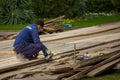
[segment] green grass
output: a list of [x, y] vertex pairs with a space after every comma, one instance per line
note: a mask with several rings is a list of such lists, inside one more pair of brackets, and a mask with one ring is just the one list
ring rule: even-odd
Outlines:
[[20, 30], [27, 26], [27, 24], [22, 24], [10, 25], [9, 24], [3, 25], [4, 24], [0, 25], [0, 30]]
[[[114, 22], [120, 21], [120, 14], [116, 15], [110, 16], [95, 16], [83, 19], [82, 18], [74, 19], [72, 19], [76, 22], [72, 23], [73, 25], [74, 26], [70, 28], [78, 28], [89, 27], [90, 26], [104, 24]], [[9, 25], [8, 24], [2, 25], [1, 23], [0, 28], [0, 30], [20, 30], [26, 26], [28, 24], [23, 24]]]
[[83, 20], [83, 19], [79, 21], [75, 21], [73, 24], [73, 26], [77, 28], [84, 27], [89, 27], [90, 26], [104, 24], [114, 22], [120, 21], [120, 15], [114, 15], [112, 16], [101, 16], [90, 18], [85, 19], [87, 20]]
[[88, 78], [78, 79], [81, 80], [120, 80], [120, 70], [116, 70], [118, 71], [108, 71], [108, 73], [105, 73], [97, 77], [93, 78]]

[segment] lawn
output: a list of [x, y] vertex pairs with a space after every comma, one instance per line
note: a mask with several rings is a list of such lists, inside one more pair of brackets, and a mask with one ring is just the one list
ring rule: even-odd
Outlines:
[[7, 24], [5, 25], [0, 25], [0, 30], [20, 30], [26, 26], [28, 25], [26, 24], [19, 24], [11, 25]]
[[120, 70], [116, 70], [118, 71], [109, 71], [97, 77], [93, 78], [88, 78], [78, 79], [81, 80], [120, 80]]
[[[84, 18], [79, 18], [73, 19], [71, 20], [75, 22], [73, 22], [69, 23], [73, 25], [73, 26], [69, 28], [80, 28], [87, 27], [95, 25], [106, 24], [107, 23], [116, 22], [120, 21], [120, 13], [119, 15], [105, 16], [94, 16], [86, 17], [83, 19]], [[0, 26], [0, 30], [20, 30], [26, 26], [28, 25], [26, 24], [20, 24], [12, 25], [4, 24], [6, 25], [1, 24]], [[65, 21], [64, 24], [67, 24]]]
[[80, 27], [89, 27], [90, 26], [104, 24], [114, 22], [120, 21], [120, 15], [115, 15], [111, 16], [100, 16], [96, 17], [88, 18], [83, 19], [77, 22], [77, 21], [73, 23], [73, 27], [74, 26], [79, 28]]

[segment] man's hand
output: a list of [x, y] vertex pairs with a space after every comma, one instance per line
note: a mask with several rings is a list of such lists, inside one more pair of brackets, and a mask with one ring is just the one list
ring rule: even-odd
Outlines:
[[47, 60], [52, 59], [53, 55], [53, 54], [50, 50], [46, 49], [47, 54], [49, 54], [44, 58]]
[[51, 54], [51, 51], [47, 49], [46, 50], [46, 51], [48, 55]]

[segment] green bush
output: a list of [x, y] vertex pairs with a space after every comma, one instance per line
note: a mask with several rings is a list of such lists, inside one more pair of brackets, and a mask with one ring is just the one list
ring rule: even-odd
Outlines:
[[120, 2], [116, 0], [0, 0], [0, 24], [17, 24], [28, 23], [32, 22], [37, 19], [46, 18], [54, 18], [65, 14], [66, 18], [69, 18], [82, 17], [80, 16], [85, 17], [86, 15], [86, 13], [108, 13], [119, 12], [120, 10]]
[[76, 12], [77, 6], [78, 8], [77, 4], [79, 1], [80, 0], [74, 1], [76, 0], [32, 0], [32, 8], [35, 13], [37, 17], [44, 18], [49, 18], [53, 17], [51, 18], [57, 17], [62, 15], [66, 15], [66, 17], [73, 17], [75, 12]]
[[18, 24], [19, 23], [20, 24], [28, 22], [32, 21], [31, 20], [34, 16], [33, 11], [28, 9], [25, 9], [24, 5], [25, 6], [29, 4], [27, 4], [28, 0], [1, 0], [0, 3], [0, 17], [1, 15], [0, 19], [0, 23], [3, 24]]
[[89, 11], [90, 12], [113, 12], [115, 8], [112, 3], [111, 0], [87, 0], [86, 4]]

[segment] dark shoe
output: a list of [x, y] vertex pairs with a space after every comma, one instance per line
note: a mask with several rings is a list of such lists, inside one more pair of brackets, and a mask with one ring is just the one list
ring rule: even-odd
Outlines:
[[47, 54], [49, 55], [44, 58], [46, 60], [52, 59], [53, 55], [51, 52], [50, 54]]

